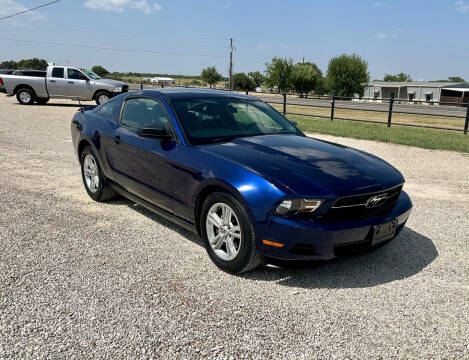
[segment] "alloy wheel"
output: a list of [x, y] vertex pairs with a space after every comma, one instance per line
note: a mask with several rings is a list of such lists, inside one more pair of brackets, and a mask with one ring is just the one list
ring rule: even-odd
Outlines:
[[86, 185], [88, 189], [91, 193], [95, 193], [98, 189], [99, 185], [99, 171], [97, 163], [95, 159], [91, 154], [87, 154], [83, 162], [83, 173]]
[[242, 238], [240, 224], [237, 216], [231, 207], [224, 203], [215, 203], [209, 210], [206, 217], [206, 227], [208, 240], [216, 256], [225, 261], [230, 261], [236, 258], [240, 250]]

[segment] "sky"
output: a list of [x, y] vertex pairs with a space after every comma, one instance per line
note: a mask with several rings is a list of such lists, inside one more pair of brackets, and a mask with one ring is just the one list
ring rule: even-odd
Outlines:
[[[330, 58], [345, 53], [356, 53], [368, 61], [371, 79], [382, 79], [385, 73], [409, 73], [414, 80], [428, 80], [445, 79], [449, 76], [460, 76], [469, 81], [469, 48], [466, 43], [469, 30], [469, 0], [390, 0], [386, 1], [350, 0], [155, 0], [63, 0], [41, 9], [0, 21], [0, 62], [5, 60], [38, 57], [60, 64], [90, 68], [94, 65], [101, 65], [111, 71], [126, 71], [194, 75], [198, 75], [204, 67], [215, 66], [223, 75], [227, 75], [229, 66], [229, 39], [233, 38], [235, 47], [233, 56], [234, 72], [263, 71], [266, 63], [274, 56], [292, 58], [294, 62], [307, 61], [315, 62], [325, 73]], [[0, 0], [0, 18], [8, 15], [44, 4], [52, 0]]]

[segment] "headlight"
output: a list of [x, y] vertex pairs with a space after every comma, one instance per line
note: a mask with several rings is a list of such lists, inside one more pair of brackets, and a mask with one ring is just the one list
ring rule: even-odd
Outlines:
[[114, 87], [112, 90], [112, 92], [122, 92], [122, 87]]
[[312, 213], [318, 209], [322, 205], [323, 201], [315, 199], [288, 199], [279, 204], [275, 210], [275, 213], [279, 215], [291, 215], [301, 213]]

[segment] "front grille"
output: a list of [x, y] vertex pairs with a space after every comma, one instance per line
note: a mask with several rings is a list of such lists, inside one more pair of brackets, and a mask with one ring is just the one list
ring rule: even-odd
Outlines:
[[[346, 221], [367, 218], [375, 216], [383, 216], [391, 212], [395, 205], [402, 190], [402, 185], [396, 187], [378, 192], [345, 197], [338, 199], [325, 215], [326, 219]], [[374, 206], [366, 203], [372, 198], [377, 198], [375, 197], [382, 198], [378, 205]]]
[[122, 90], [123, 94], [124, 93], [128, 92], [129, 88], [129, 86], [127, 85], [123, 85]]

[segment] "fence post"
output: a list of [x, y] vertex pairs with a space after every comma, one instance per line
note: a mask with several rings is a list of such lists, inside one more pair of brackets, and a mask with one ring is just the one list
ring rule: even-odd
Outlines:
[[389, 106], [388, 120], [387, 127], [391, 127], [392, 115], [394, 99], [394, 96], [391, 96]]
[[143, 79], [140, 84], [140, 87], [142, 91], [143, 89]]
[[334, 119], [335, 103], [335, 95], [333, 95], [332, 98], [331, 107], [331, 111], [330, 120], [332, 121]]
[[464, 134], [467, 135], [469, 126], [469, 103], [468, 101], [467, 108], [465, 123], [464, 130]]
[[286, 116], [286, 98], [287, 100], [286, 92], [283, 92], [283, 115]]
[[245, 91], [246, 96], [247, 95], [249, 95], [249, 91], [247, 88]]

